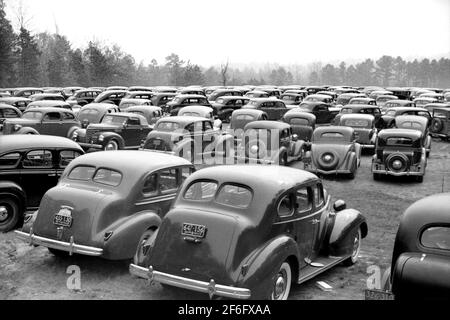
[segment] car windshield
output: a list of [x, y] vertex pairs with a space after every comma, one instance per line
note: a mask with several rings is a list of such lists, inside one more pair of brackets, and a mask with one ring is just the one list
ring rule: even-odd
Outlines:
[[112, 115], [108, 115], [104, 117], [102, 121], [103, 124], [123, 125], [127, 122], [127, 117], [118, 116]]
[[218, 186], [216, 182], [212, 181], [198, 181], [191, 184], [191, 185], [186, 191], [184, 194], [184, 199], [194, 201], [207, 201], [211, 200], [214, 196], [216, 192]]
[[229, 184], [224, 184], [221, 188], [216, 197], [216, 202], [220, 204], [232, 207], [241, 208], [247, 208], [250, 204], [253, 198], [253, 194], [250, 188], [246, 186], [235, 185]]
[[27, 119], [37, 120], [41, 120], [43, 116], [42, 112], [36, 111], [28, 111], [23, 114], [22, 118]]
[[79, 117], [85, 116], [92, 115], [92, 116], [100, 114], [98, 110], [91, 108], [87, 108], [89, 109], [84, 109], [80, 112]]
[[437, 227], [431, 227], [425, 230], [422, 234], [421, 241], [422, 245], [429, 248], [445, 250], [450, 250], [450, 227], [443, 227], [439, 226]]
[[353, 113], [353, 110], [350, 108], [345, 108], [341, 109], [340, 113], [345, 114], [349, 114]]
[[418, 122], [412, 121], [403, 121], [405, 122], [401, 122], [397, 127], [401, 128], [410, 129], [422, 130], [423, 128], [422, 124]]
[[177, 122], [163, 121], [164, 122], [160, 122], [157, 126], [156, 129], [160, 131], [172, 131], [176, 130], [180, 128], [180, 126]]
[[363, 128], [370, 127], [370, 122], [369, 120], [361, 119], [348, 119], [344, 121], [344, 126], [354, 127]]
[[412, 146], [413, 142], [412, 139], [404, 137], [391, 137], [386, 140], [386, 145], [389, 146]]

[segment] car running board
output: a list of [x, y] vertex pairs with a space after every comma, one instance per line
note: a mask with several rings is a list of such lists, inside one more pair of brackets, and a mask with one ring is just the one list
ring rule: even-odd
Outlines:
[[299, 273], [299, 277], [296, 283], [300, 284], [309, 280], [313, 278], [319, 274], [326, 271], [331, 268], [345, 260], [348, 257], [320, 257], [315, 261], [310, 263], [305, 267], [301, 269]]

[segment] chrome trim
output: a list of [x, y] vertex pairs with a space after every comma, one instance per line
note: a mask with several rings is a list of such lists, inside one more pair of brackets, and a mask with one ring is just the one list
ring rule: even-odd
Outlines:
[[148, 204], [157, 203], [162, 201], [166, 201], [175, 199], [176, 195], [177, 194], [173, 194], [173, 195], [163, 197], [155, 198], [145, 201], [136, 202], [135, 205], [144, 205]]
[[149, 280], [152, 282], [158, 282], [169, 285], [185, 289], [208, 294], [211, 298], [215, 295], [229, 298], [240, 299], [249, 299], [251, 296], [251, 289], [241, 288], [216, 284], [213, 279], [209, 282], [200, 281], [183, 277], [173, 275], [157, 271], [154, 270], [152, 266], [145, 268], [134, 264], [130, 264], [129, 270], [131, 274], [141, 278]]
[[64, 242], [51, 239], [34, 235], [33, 230], [31, 227], [29, 234], [21, 231], [14, 231], [19, 239], [29, 242], [30, 245], [44, 246], [50, 248], [69, 252], [70, 256], [74, 253], [91, 256], [101, 256], [103, 253], [103, 249], [99, 248], [81, 245], [75, 243], [72, 235], [69, 242]]

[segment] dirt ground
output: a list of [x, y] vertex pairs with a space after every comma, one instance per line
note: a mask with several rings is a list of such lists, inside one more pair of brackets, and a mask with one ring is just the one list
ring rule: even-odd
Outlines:
[[[426, 196], [444, 191], [450, 193], [450, 144], [439, 140], [434, 140], [425, 178], [423, 184], [406, 179], [391, 179], [375, 182], [370, 172], [371, 155], [364, 155], [355, 180], [325, 179], [324, 184], [334, 200], [344, 199], [348, 206], [359, 210], [367, 217], [369, 228], [368, 237], [363, 240], [359, 263], [351, 267], [338, 266], [300, 286], [294, 286], [291, 290], [290, 299], [364, 299], [364, 291], [368, 277], [367, 268], [372, 265], [377, 265], [383, 271], [389, 266], [396, 232], [401, 214], [413, 202]], [[146, 281], [132, 277], [128, 271], [129, 261], [113, 262], [87, 257], [79, 257], [58, 258], [49, 253], [46, 248], [29, 246], [25, 243], [15, 238], [14, 233], [0, 234], [0, 299], [75, 299], [79, 300], [108, 299], [206, 299], [205, 295], [182, 291], [167, 291], [157, 284], [149, 285]], [[70, 275], [65, 272], [70, 265], [78, 265], [81, 270], [81, 290], [77, 291], [69, 290], [66, 285], [67, 280]], [[323, 291], [317, 287], [316, 281], [324, 281], [332, 287], [332, 291]], [[293, 167], [302, 168], [302, 163], [293, 163]]]

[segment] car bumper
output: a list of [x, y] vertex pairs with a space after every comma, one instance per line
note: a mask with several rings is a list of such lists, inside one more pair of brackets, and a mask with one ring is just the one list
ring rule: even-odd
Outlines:
[[235, 160], [239, 163], [247, 163], [266, 164], [275, 164], [275, 162], [274, 160], [262, 159], [254, 158], [239, 156], [234, 156]]
[[400, 172], [390, 171], [383, 166], [379, 164], [377, 165], [382, 167], [377, 169], [375, 164], [373, 165], [372, 166], [372, 173], [385, 175], [398, 176], [424, 176], [425, 174], [425, 170], [424, 168], [420, 170], [414, 171], [404, 171]]
[[99, 248], [81, 245], [74, 243], [72, 236], [70, 242], [65, 242], [59, 241], [52, 239], [38, 236], [33, 234], [32, 228], [29, 233], [27, 233], [20, 231], [15, 231], [18, 238], [30, 243], [32, 245], [42, 246], [59, 250], [69, 252], [70, 256], [74, 253], [91, 256], [101, 256], [103, 253], [103, 249]]
[[237, 299], [249, 299], [251, 296], [251, 290], [249, 289], [215, 284], [214, 279], [209, 282], [200, 281], [156, 271], [152, 267], [146, 268], [131, 264], [129, 269], [131, 274], [141, 278], [189, 290], [209, 294], [211, 298], [214, 296], [218, 296]]
[[78, 142], [78, 143], [82, 148], [86, 150], [89, 149], [103, 149], [104, 147], [103, 145], [90, 143]]

